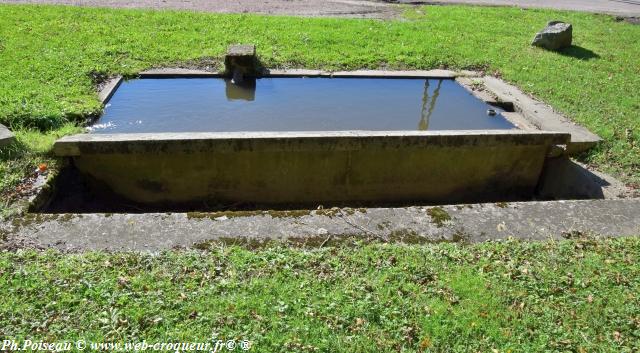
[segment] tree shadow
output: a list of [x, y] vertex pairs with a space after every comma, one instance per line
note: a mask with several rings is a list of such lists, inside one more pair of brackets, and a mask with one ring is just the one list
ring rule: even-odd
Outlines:
[[24, 158], [28, 153], [28, 147], [21, 141], [16, 138], [15, 137], [10, 144], [0, 147], [0, 162], [7, 163], [14, 163]]
[[597, 59], [601, 56], [591, 50], [575, 45], [571, 46], [558, 51], [558, 53], [564, 56], [572, 57], [578, 59], [582, 60], [586, 60]]

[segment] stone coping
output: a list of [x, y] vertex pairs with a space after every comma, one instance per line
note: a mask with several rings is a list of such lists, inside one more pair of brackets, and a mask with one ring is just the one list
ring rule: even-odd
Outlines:
[[457, 81], [471, 91], [477, 97], [482, 100], [500, 105], [508, 104], [514, 109], [515, 113], [508, 113], [504, 116], [521, 129], [531, 131], [542, 130], [561, 131], [571, 134], [571, 140], [567, 147], [568, 154], [573, 155], [579, 154], [597, 145], [602, 139], [584, 127], [573, 122], [547, 104], [539, 101], [522, 92], [519, 88], [495, 77], [486, 76], [473, 78], [465, 77], [456, 77]]
[[102, 87], [98, 93], [98, 98], [102, 104], [107, 104], [110, 99], [123, 81], [123, 76], [118, 76], [108, 80]]
[[372, 142], [384, 142], [387, 147], [414, 145], [455, 147], [460, 146], [524, 145], [565, 145], [568, 141], [569, 135], [565, 133], [542, 131], [505, 130], [445, 130], [441, 131], [337, 131], [315, 132], [233, 132], [215, 133], [209, 132], [187, 133], [134, 133], [112, 134], [78, 134], [64, 137], [55, 142], [53, 152], [59, 156], [75, 156], [87, 153], [107, 153], [188, 152], [205, 151], [213, 149], [217, 151], [225, 150], [234, 151], [255, 148], [281, 150], [343, 149], [357, 149]]
[[[472, 71], [430, 70], [402, 70], [398, 71], [390, 70], [371, 70], [339, 71], [335, 72], [320, 70], [298, 69], [264, 69], [261, 77], [332, 77], [355, 78], [359, 77], [366, 78], [415, 78], [452, 79], [459, 76], [474, 76], [478, 74]], [[144, 71], [139, 73], [140, 78], [204, 77], [223, 77], [225, 72], [216, 72], [192, 69], [174, 68], [158, 68]]]

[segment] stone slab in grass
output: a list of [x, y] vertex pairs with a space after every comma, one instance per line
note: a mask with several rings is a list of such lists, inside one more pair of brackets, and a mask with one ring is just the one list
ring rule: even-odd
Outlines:
[[14, 134], [7, 128], [3, 125], [0, 124], [0, 147], [8, 145], [12, 143], [15, 139]]

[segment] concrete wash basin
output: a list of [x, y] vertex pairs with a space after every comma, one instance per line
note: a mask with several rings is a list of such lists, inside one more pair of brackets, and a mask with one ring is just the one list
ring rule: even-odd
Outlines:
[[[533, 195], [547, 157], [556, 145], [567, 145], [570, 136], [566, 133], [518, 130], [498, 112], [487, 115], [488, 106], [451, 80], [407, 80], [406, 84], [393, 79], [369, 82], [365, 86], [375, 84], [375, 89], [361, 87], [351, 82], [300, 81], [298, 85], [288, 90], [279, 86], [280, 81], [258, 81], [245, 92], [235, 92], [230, 98], [228, 82], [218, 78], [206, 78], [214, 81], [193, 83], [212, 84], [204, 96], [197, 92], [167, 95], [164, 87], [133, 92], [134, 99], [128, 99], [126, 82], [116, 91], [103, 116], [88, 133], [65, 137], [55, 142], [54, 151], [58, 156], [70, 157], [74, 166], [96, 186], [139, 204], [185, 204], [207, 202], [222, 204], [322, 204], [358, 202], [410, 202], [446, 203], [485, 200], [512, 200], [529, 198]], [[318, 100], [295, 96], [299, 91], [319, 95]], [[343, 100], [346, 94], [356, 95], [354, 100]], [[164, 123], [173, 117], [178, 122], [172, 125]], [[201, 119], [202, 123], [189, 125], [194, 119]], [[366, 91], [369, 99], [357, 98]], [[304, 131], [305, 126], [311, 126], [313, 131]], [[451, 121], [459, 121], [451, 130]], [[393, 86], [387, 90], [385, 81]], [[264, 102], [269, 97], [275, 103]], [[466, 122], [461, 117], [472, 117]]]

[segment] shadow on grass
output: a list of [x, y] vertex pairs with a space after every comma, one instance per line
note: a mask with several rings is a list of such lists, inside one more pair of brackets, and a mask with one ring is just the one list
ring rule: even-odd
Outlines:
[[0, 147], [0, 175], [2, 175], [0, 182], [0, 221], [10, 213], [10, 207], [16, 196], [16, 188], [28, 173], [31, 166], [28, 147], [16, 139], [11, 144]]
[[16, 139], [9, 145], [0, 147], [0, 171], [2, 171], [3, 176], [3, 180], [0, 180], [0, 194], [6, 191], [5, 188], [15, 186], [20, 178], [17, 176], [26, 172], [32, 165], [33, 153], [29, 151], [28, 146]]
[[10, 144], [0, 147], [0, 163], [7, 163], [15, 161], [25, 157], [25, 156], [29, 154], [29, 150], [27, 146], [21, 141], [15, 138]]
[[571, 57], [582, 60], [586, 60], [597, 59], [601, 56], [591, 50], [579, 46], [573, 45], [557, 52], [561, 55]]

